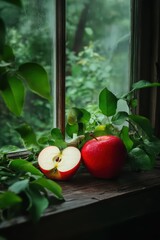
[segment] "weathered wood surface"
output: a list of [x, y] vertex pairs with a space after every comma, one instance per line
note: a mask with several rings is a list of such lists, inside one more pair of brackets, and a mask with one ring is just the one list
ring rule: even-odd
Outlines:
[[[9, 238], [6, 239], [14, 239], [13, 236], [17, 239], [30, 239], [54, 239], [55, 237], [58, 239], [75, 239], [77, 236], [123, 222], [133, 218], [160, 211], [160, 166], [157, 166], [153, 171], [147, 172], [135, 173], [124, 170], [118, 179], [110, 180], [102, 180], [94, 178], [87, 173], [78, 173], [71, 181], [65, 182], [59, 182], [63, 190], [65, 201], [60, 203], [56, 203], [45, 212], [44, 217], [35, 225], [25, 218], [21, 217], [12, 220], [8, 222], [5, 222], [0, 225], [0, 232]], [[54, 238], [51, 237], [53, 232]], [[25, 230], [25, 237], [23, 235]]]

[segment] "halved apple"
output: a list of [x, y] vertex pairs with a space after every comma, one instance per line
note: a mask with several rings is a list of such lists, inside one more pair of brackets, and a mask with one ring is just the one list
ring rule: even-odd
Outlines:
[[72, 146], [66, 147], [64, 150], [60, 151], [59, 147], [53, 146], [49, 146], [45, 148], [39, 153], [38, 159], [38, 163], [41, 170], [48, 178], [58, 180], [67, 180], [71, 178], [77, 171], [80, 165], [81, 157], [81, 153], [78, 148]]

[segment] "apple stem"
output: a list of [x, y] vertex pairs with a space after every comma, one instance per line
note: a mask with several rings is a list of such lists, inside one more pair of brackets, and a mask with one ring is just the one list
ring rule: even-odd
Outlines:
[[90, 136], [96, 140], [97, 142], [98, 140], [93, 133], [90, 133]]

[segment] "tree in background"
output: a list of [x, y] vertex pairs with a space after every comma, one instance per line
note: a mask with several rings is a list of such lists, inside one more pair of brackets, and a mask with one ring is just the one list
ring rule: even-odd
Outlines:
[[67, 21], [66, 25], [67, 29], [67, 80], [66, 84], [67, 92], [67, 99], [66, 103], [67, 107], [80, 105], [83, 107], [97, 103], [97, 96], [103, 86], [107, 86], [117, 94], [120, 94], [128, 90], [129, 86], [129, 51], [130, 29], [130, 2], [123, 0], [119, 1], [89, 0], [78, 1], [68, 0], [67, 3]]

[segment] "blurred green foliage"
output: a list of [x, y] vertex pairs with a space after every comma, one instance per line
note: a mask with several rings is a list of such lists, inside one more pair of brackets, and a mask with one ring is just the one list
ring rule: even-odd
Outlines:
[[94, 110], [94, 106], [97, 101], [97, 97], [103, 87], [107, 87], [116, 94], [120, 95], [129, 90], [129, 65], [130, 31], [130, 1], [120, 0], [122, 1], [109, 0], [105, 1], [101, 0], [84, 0], [76, 2], [73, 0], [67, 0], [67, 21], [66, 25], [67, 31], [67, 67], [66, 72], [67, 76], [66, 81], [66, 89], [67, 95], [66, 104], [66, 108], [73, 106], [77, 106], [88, 108], [92, 105]]
[[[98, 99], [98, 95], [103, 87], [107, 87], [116, 93], [121, 94], [128, 90], [129, 86], [129, 74], [128, 67], [129, 63], [128, 59], [130, 32], [130, 1], [120, 0], [122, 1], [109, 0], [105, 1], [101, 0], [83, 0], [79, 1], [71, 0], [67, 0], [67, 13], [66, 26], [67, 32], [66, 53], [67, 57], [66, 66], [66, 111], [72, 107], [84, 107], [94, 112], [98, 111], [96, 107]], [[0, 14], [6, 26], [6, 43], [12, 47], [15, 57], [15, 63], [20, 64], [30, 61], [42, 64], [49, 76], [50, 82], [52, 82], [53, 70], [52, 55], [54, 51], [53, 46], [53, 33], [55, 30], [53, 23], [53, 9], [54, 11], [53, 1], [48, 1], [47, 4], [42, 1], [37, 0], [33, 1], [29, 0], [22, 0], [22, 7], [19, 1], [14, 1], [14, 5], [11, 1], [0, 1]], [[0, 120], [1, 127], [0, 146], [8, 144], [15, 144], [21, 146], [18, 136], [14, 129], [21, 123], [25, 121], [31, 125], [38, 134], [51, 129], [54, 117], [52, 113], [53, 104], [49, 104], [47, 100], [41, 98], [30, 92], [27, 92], [26, 102], [22, 116], [17, 118], [12, 115], [0, 99], [0, 107], [1, 111]]]
[[[11, 1], [0, 1], [0, 12], [2, 20], [5, 25], [5, 41], [12, 49], [15, 56], [15, 59], [13, 67], [17, 70], [18, 66], [26, 62], [33, 62], [41, 64], [46, 70], [51, 83], [52, 72], [51, 67], [51, 58], [52, 38], [51, 33], [50, 26], [48, 26], [48, 18], [50, 18], [46, 16], [50, 7], [51, 1], [45, 6], [41, 4], [37, 1], [30, 1], [24, 0], [22, 2], [22, 6], [15, 0], [13, 5]], [[28, 122], [34, 128], [37, 133], [50, 129], [52, 125], [53, 120], [52, 114], [50, 110], [52, 106], [47, 100], [42, 98], [27, 90], [27, 96], [26, 94], [25, 104], [22, 115], [20, 117], [16, 117], [8, 111], [0, 96], [0, 106], [1, 112], [0, 119], [1, 129], [0, 142], [0, 146], [11, 144], [17, 145], [21, 147], [22, 145], [19, 139], [19, 137], [15, 129], [18, 125], [24, 122]], [[38, 83], [40, 81], [37, 79]]]

